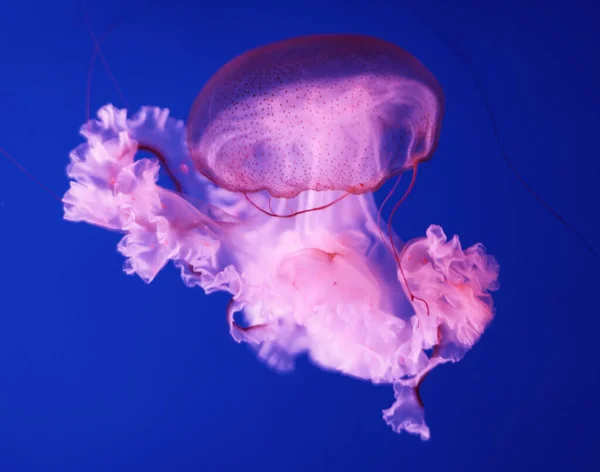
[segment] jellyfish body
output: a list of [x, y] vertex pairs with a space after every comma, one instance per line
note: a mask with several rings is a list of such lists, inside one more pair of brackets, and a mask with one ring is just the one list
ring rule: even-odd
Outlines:
[[367, 36], [342, 34], [306, 36], [261, 47], [239, 56], [222, 67], [208, 82], [195, 100], [187, 123], [189, 150], [196, 168], [216, 184], [230, 191], [254, 192], [266, 189], [272, 196], [290, 198], [306, 190], [342, 190], [357, 194], [374, 190], [390, 177], [430, 157], [437, 146], [444, 106], [444, 94], [434, 76], [415, 58], [394, 44]]
[[[367, 59], [359, 54], [343, 56], [343, 45], [338, 45], [343, 63], [356, 72], [363, 66], [368, 74], [349, 74], [345, 68], [329, 82], [309, 82], [303, 93], [318, 97], [320, 84], [334, 87], [340, 94], [328, 96], [325, 103], [307, 104], [306, 94], [300, 112], [307, 120], [304, 135], [292, 126], [290, 138], [274, 118], [283, 119], [285, 98], [278, 87], [286, 83], [292, 95], [297, 83], [290, 76], [273, 85], [278, 109], [258, 116], [254, 94], [239, 96], [228, 94], [237, 87], [220, 89], [231, 77], [252, 82], [265, 79], [263, 72], [243, 79], [225, 67], [225, 78], [212, 79], [195, 103], [188, 126], [168, 116], [168, 111], [146, 106], [132, 117], [108, 104], [80, 130], [86, 141], [72, 152], [68, 173], [72, 184], [64, 199], [66, 220], [82, 221], [125, 233], [117, 248], [126, 257], [125, 270], [149, 283], [168, 261], [176, 263], [187, 286], [199, 286], [207, 292], [226, 291], [233, 296], [226, 313], [233, 339], [250, 344], [264, 362], [280, 372], [293, 368], [295, 357], [305, 352], [320, 367], [373, 382], [393, 385], [396, 401], [384, 414], [385, 421], [397, 432], [405, 430], [427, 439], [429, 435], [417, 387], [428, 372], [439, 363], [458, 361], [481, 335], [494, 314], [490, 292], [497, 287], [498, 265], [479, 243], [463, 250], [457, 237], [448, 240], [440, 226], [430, 225], [425, 236], [405, 243], [398, 258], [389, 248], [389, 241], [380, 227], [372, 191], [386, 178], [431, 156], [437, 139], [443, 101], [419, 64], [405, 59], [417, 72], [394, 76], [405, 86], [411, 79], [415, 97], [399, 94], [390, 97], [385, 71], [361, 62]], [[349, 118], [357, 127], [333, 120], [334, 112], [325, 109], [337, 101], [345, 101], [355, 92], [365, 100], [356, 103], [361, 110]], [[282, 53], [274, 46], [264, 60], [251, 54], [234, 60], [243, 64], [254, 61], [266, 71]], [[393, 144], [391, 124], [378, 118], [392, 116], [408, 137], [404, 144]], [[293, 53], [291, 63], [283, 62], [281, 74], [301, 60], [311, 42], [291, 42], [300, 52]], [[177, 191], [166, 190], [157, 184], [160, 164], [176, 183]], [[324, 59], [317, 54], [312, 68], [302, 66], [303, 77], [315, 77]], [[139, 148], [152, 149], [159, 159], [134, 159]], [[273, 214], [294, 214], [293, 218], [273, 218], [255, 207], [269, 208]], [[367, 143], [366, 135], [374, 139], [353, 162], [351, 156]], [[233, 320], [236, 312], [242, 312], [245, 328]], [[403, 245], [393, 231], [388, 235], [398, 248]], [[364, 120], [365, 135], [357, 134], [359, 121]], [[381, 63], [398, 65], [388, 59], [383, 50]], [[301, 149], [315, 136], [310, 152]], [[379, 74], [386, 77], [386, 83], [373, 81]], [[245, 193], [255, 190], [252, 204]], [[333, 153], [320, 159], [325, 149]], [[324, 118], [325, 130], [317, 126]]]

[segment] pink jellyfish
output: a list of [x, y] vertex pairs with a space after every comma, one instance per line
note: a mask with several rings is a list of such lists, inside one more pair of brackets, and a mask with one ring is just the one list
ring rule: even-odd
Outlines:
[[[226, 291], [233, 295], [226, 314], [233, 339], [253, 346], [259, 358], [278, 371], [292, 370], [295, 357], [305, 352], [320, 367], [373, 382], [394, 385], [395, 403], [382, 416], [397, 433], [403, 430], [429, 438], [418, 388], [425, 375], [438, 364], [458, 361], [481, 335], [494, 315], [490, 291], [497, 288], [498, 265], [479, 243], [463, 251], [457, 236], [448, 240], [441, 227], [432, 224], [424, 236], [402, 245], [390, 225], [381, 226], [373, 192], [392, 176], [412, 168], [414, 178], [417, 165], [432, 156], [438, 140], [444, 101], [440, 85], [421, 63], [397, 46], [369, 37], [349, 35], [319, 35], [280, 42], [250, 51], [222, 67], [202, 89], [193, 107], [187, 125], [170, 117], [167, 110], [147, 106], [128, 119], [127, 112], [107, 105], [80, 130], [86, 141], [72, 152], [68, 173], [73, 182], [64, 199], [66, 220], [86, 222], [125, 233], [117, 248], [126, 257], [125, 270], [149, 283], [170, 259], [179, 267], [185, 284], [203, 288], [205, 292]], [[159, 166], [163, 165], [178, 191], [168, 190], [157, 185]], [[139, 148], [153, 151], [159, 160], [134, 159]], [[243, 316], [243, 325], [233, 320], [236, 312]]]

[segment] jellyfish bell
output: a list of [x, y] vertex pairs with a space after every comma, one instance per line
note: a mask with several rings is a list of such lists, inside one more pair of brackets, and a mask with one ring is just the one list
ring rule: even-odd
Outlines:
[[358, 195], [378, 189], [388, 178], [431, 158], [439, 138], [444, 107], [444, 94], [436, 79], [418, 60], [396, 45], [373, 37], [348, 34], [306, 36], [278, 42], [249, 51], [226, 64], [208, 81], [195, 100], [187, 122], [189, 152], [196, 169], [220, 187], [230, 191], [251, 193], [266, 190], [271, 196], [291, 198], [306, 190], [338, 190]]

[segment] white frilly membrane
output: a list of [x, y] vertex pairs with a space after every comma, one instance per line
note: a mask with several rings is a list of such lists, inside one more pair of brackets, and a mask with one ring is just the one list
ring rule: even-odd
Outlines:
[[[81, 135], [87, 140], [72, 152], [67, 172], [72, 181], [64, 200], [66, 220], [81, 221], [125, 233], [117, 248], [126, 258], [125, 273], [136, 274], [149, 283], [170, 259], [176, 264], [187, 286], [200, 286], [208, 293], [219, 290], [233, 294], [227, 315], [231, 333], [236, 341], [249, 343], [266, 363], [278, 371], [292, 370], [295, 356], [305, 353], [321, 367], [377, 383], [393, 384], [396, 401], [382, 416], [397, 433], [403, 430], [430, 438], [417, 385], [434, 366], [450, 361], [457, 362], [476, 341], [494, 316], [490, 291], [497, 288], [498, 265], [479, 243], [463, 251], [456, 235], [449, 241], [440, 226], [430, 225], [425, 236], [405, 243], [400, 256], [406, 283], [377, 226], [377, 208], [372, 194], [350, 195], [327, 208], [287, 218], [268, 216], [249, 203], [245, 196], [218, 188], [196, 171], [187, 151], [184, 122], [172, 119], [167, 110], [146, 106], [129, 119], [126, 112], [109, 105], [99, 109], [98, 118], [82, 126]], [[271, 199], [264, 193], [248, 195], [257, 206], [281, 215], [327, 204], [343, 194], [336, 192], [307, 191], [292, 199]], [[174, 192], [157, 184], [161, 164], [179, 187]], [[138, 148], [151, 149], [160, 159], [135, 158]]]

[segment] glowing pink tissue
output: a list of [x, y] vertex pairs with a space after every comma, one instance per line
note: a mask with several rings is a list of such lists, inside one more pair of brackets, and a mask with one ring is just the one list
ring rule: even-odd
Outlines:
[[[80, 130], [86, 141], [71, 153], [68, 171], [72, 186], [64, 198], [66, 220], [86, 222], [125, 234], [117, 248], [126, 257], [125, 270], [149, 283], [169, 260], [175, 263], [188, 287], [199, 286], [207, 293], [224, 290], [233, 296], [226, 313], [233, 339], [250, 344], [267, 364], [279, 371], [292, 370], [296, 356], [305, 353], [321, 367], [377, 383], [393, 384], [396, 401], [382, 416], [397, 433], [403, 430], [429, 438], [418, 388], [425, 375], [438, 364], [457, 361], [474, 345], [494, 316], [490, 291], [497, 289], [498, 266], [480, 243], [463, 250], [457, 236], [448, 240], [441, 227], [432, 224], [421, 237], [404, 244], [386, 225], [380, 225], [373, 192], [392, 176], [413, 169], [433, 155], [439, 138], [444, 105], [443, 91], [429, 70], [404, 50], [379, 39], [353, 35], [318, 35], [284, 41], [250, 51], [224, 65], [198, 94], [186, 126], [170, 117], [168, 110], [145, 106], [134, 117], [107, 104]], [[157, 186], [160, 165], [174, 182], [176, 192]], [[159, 160], [134, 159], [138, 149], [152, 150]], [[242, 312], [245, 328], [234, 322], [234, 314]]]

